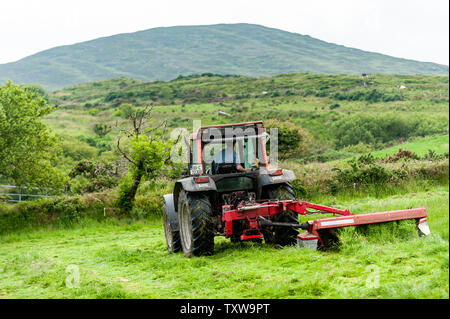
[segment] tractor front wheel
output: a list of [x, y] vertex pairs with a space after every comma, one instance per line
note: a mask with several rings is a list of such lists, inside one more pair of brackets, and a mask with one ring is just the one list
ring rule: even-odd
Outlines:
[[[266, 243], [275, 245], [286, 246], [295, 245], [297, 241], [298, 229], [292, 227], [278, 226], [272, 226], [263, 231], [264, 239]], [[274, 200], [295, 200], [295, 195], [292, 188], [290, 184], [279, 184], [281, 185], [276, 185], [267, 190], [267, 195], [269, 199]], [[287, 211], [276, 215], [271, 219], [273, 222], [277, 222], [294, 223], [298, 222], [298, 214], [291, 211]]]
[[178, 213], [181, 243], [184, 254], [186, 257], [206, 255], [212, 255], [214, 252], [214, 226], [212, 220], [212, 208], [209, 198], [206, 194], [198, 193], [188, 193], [183, 190], [179, 193], [178, 208]]

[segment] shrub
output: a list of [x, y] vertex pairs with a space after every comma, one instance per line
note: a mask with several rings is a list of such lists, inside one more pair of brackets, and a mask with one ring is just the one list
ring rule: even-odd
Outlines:
[[94, 116], [98, 114], [100, 110], [96, 108], [93, 108], [89, 110], [88, 113], [90, 115]]
[[329, 106], [330, 111], [331, 110], [335, 109], [336, 108], [340, 107], [340, 104], [336, 103]]
[[[351, 189], [365, 189], [370, 186], [375, 186], [375, 190], [381, 190], [389, 185], [396, 185], [405, 184], [406, 179], [408, 182], [417, 181], [448, 182], [449, 170], [448, 159], [444, 159], [433, 161], [418, 161], [398, 163], [385, 163], [381, 160], [377, 160], [371, 154], [362, 156], [347, 163], [344, 168], [333, 167], [331, 171], [336, 174], [324, 182], [329, 185], [328, 190], [333, 194], [340, 190]], [[408, 154], [408, 159], [411, 154], [403, 152], [400, 154]]]
[[392, 162], [396, 162], [404, 160], [406, 161], [409, 160], [416, 160], [420, 158], [414, 153], [415, 152], [409, 150], [399, 149], [399, 151], [395, 154], [392, 157], [391, 155], [387, 155], [384, 161], [384, 162], [388, 163]]
[[103, 137], [109, 133], [112, 130], [111, 125], [104, 123], [95, 123], [93, 129], [95, 134], [99, 136], [99, 137]]
[[393, 176], [392, 172], [388, 170], [383, 166], [375, 164], [365, 164], [361, 165], [361, 162], [353, 161], [350, 168], [342, 169], [334, 169], [337, 171], [336, 180], [340, 185], [341, 187], [345, 187], [359, 185], [369, 185], [380, 184], [388, 182]]
[[[339, 91], [332, 94], [331, 95], [332, 98], [337, 100], [360, 101], [365, 101], [374, 103], [381, 102], [388, 102], [402, 100], [401, 95], [388, 93], [374, 89], [370, 90], [366, 89], [360, 89], [347, 92], [343, 92]], [[315, 95], [318, 96], [323, 96], [323, 92], [322, 95]]]
[[[280, 159], [287, 158], [305, 153], [307, 146], [307, 135], [306, 131], [302, 129], [287, 121], [281, 122], [277, 120], [269, 120], [265, 122], [265, 127], [269, 129], [274, 128], [278, 128], [278, 155]], [[270, 151], [268, 148], [268, 152]]]
[[129, 212], [130, 212], [133, 207], [133, 201], [129, 200], [132, 195], [134, 198], [134, 194], [132, 190], [132, 186], [134, 179], [133, 175], [130, 173], [124, 176], [123, 176], [121, 181], [119, 185], [119, 195], [116, 202], [117, 206], [120, 208], [122, 213]]
[[120, 112], [120, 116], [125, 119], [129, 119], [133, 113], [134, 113], [135, 109], [132, 104], [126, 103], [122, 103], [119, 108]]
[[118, 175], [113, 166], [112, 165], [99, 162], [85, 161], [81, 161], [70, 171], [69, 176], [72, 180], [70, 184], [70, 191], [74, 193], [79, 193], [98, 192], [115, 187], [118, 183]]
[[95, 158], [97, 154], [97, 150], [95, 147], [91, 146], [86, 143], [82, 142], [64, 141], [61, 144], [64, 156], [69, 157], [76, 161]]
[[164, 86], [159, 92], [158, 96], [161, 98], [165, 99], [169, 99], [173, 97], [173, 92], [171, 88], [167, 86]]

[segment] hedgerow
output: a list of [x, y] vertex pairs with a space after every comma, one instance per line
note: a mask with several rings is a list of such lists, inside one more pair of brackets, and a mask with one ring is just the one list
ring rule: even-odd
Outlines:
[[342, 147], [350, 145], [355, 145], [359, 143], [371, 144], [384, 143], [400, 139], [406, 139], [411, 137], [431, 135], [443, 132], [448, 127], [448, 119], [437, 117], [430, 117], [426, 119], [420, 118], [414, 115], [384, 114], [358, 114], [350, 117], [346, 116], [335, 122], [330, 128], [335, 138], [338, 147]]

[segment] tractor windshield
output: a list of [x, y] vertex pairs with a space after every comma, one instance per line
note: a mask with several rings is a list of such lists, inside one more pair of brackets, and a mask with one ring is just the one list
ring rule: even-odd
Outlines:
[[228, 124], [200, 127], [196, 133], [191, 135], [189, 169], [191, 175], [210, 174], [216, 174], [217, 163], [219, 164], [220, 170], [233, 168], [234, 163], [237, 171], [253, 170], [262, 166], [268, 169], [268, 164], [266, 150], [266, 143], [269, 138], [261, 121], [257, 122], [252, 122], [233, 124]]
[[209, 172], [212, 170], [212, 165], [216, 165], [220, 163], [233, 163], [237, 165], [239, 164], [246, 169], [256, 168], [262, 165], [265, 166], [266, 162], [265, 143], [268, 137], [266, 133], [261, 135], [237, 136], [227, 138], [204, 140], [202, 142], [202, 158], [206, 171]]

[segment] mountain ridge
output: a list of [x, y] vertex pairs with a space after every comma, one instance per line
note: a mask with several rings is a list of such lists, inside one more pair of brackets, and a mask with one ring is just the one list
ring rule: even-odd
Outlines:
[[119, 77], [128, 77], [143, 81], [170, 80], [180, 75], [198, 74], [208, 72], [220, 74], [236, 74], [253, 77], [274, 75], [284, 73], [306, 72], [332, 74], [381, 73], [410, 74], [448, 74], [448, 66], [432, 63], [392, 57], [379, 53], [365, 51], [316, 39], [310, 36], [253, 24], [241, 23], [191, 26], [160, 27], [103, 37], [73, 44], [60, 46], [39, 52], [14, 62], [0, 64], [0, 81], [4, 82], [9, 79], [19, 83], [31, 83], [38, 84], [49, 90], [54, 90], [80, 83]]

